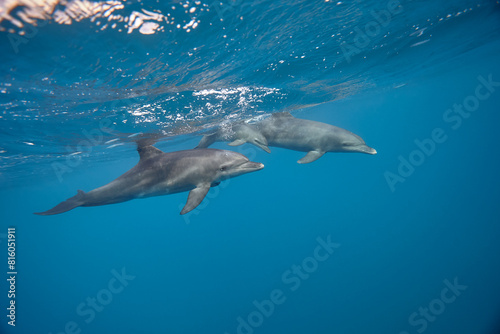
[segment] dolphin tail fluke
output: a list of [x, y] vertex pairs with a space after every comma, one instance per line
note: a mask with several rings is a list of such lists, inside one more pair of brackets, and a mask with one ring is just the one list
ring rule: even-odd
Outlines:
[[215, 132], [214, 134], [206, 135], [203, 136], [199, 143], [194, 149], [207, 148], [211, 145], [216, 141], [217, 135]]
[[84, 198], [85, 194], [82, 190], [78, 190], [78, 194], [57, 205], [53, 208], [44, 212], [35, 213], [35, 214], [40, 215], [53, 215], [63, 213], [67, 211], [71, 210], [84, 204], [85, 203]]

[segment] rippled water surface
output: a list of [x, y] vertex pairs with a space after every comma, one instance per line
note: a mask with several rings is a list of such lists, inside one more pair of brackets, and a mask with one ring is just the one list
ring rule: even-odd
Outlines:
[[68, 2], [2, 1], [0, 21], [2, 57], [1, 63], [0, 104], [2, 109], [1, 156], [2, 176], [9, 172], [9, 181], [26, 164], [42, 169], [45, 164], [79, 151], [75, 147], [85, 136], [83, 132], [97, 129], [101, 120], [110, 121], [113, 129], [93, 147], [90, 159], [102, 159], [115, 151], [104, 149], [108, 141], [116, 139], [121, 141], [130, 134], [140, 132], [160, 132], [167, 136], [195, 133], [223, 121], [252, 117], [271, 112], [290, 110], [360, 94], [366, 91], [399, 87], [428, 74], [458, 67], [457, 57], [493, 41], [498, 34], [498, 5], [490, 1], [421, 2], [333, 1], [297, 1], [286, 3], [273, 1], [191, 2], [158, 2], [84, 1], [77, 0]]

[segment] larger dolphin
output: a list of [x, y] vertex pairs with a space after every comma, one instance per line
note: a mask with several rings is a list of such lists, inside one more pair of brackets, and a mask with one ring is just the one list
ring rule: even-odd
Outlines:
[[138, 198], [157, 196], [189, 191], [187, 202], [180, 215], [187, 213], [197, 207], [202, 201], [211, 187], [216, 186], [223, 180], [262, 169], [264, 165], [260, 163], [252, 162], [242, 154], [230, 151], [214, 149], [204, 149], [188, 150], [166, 153], [148, 144], [146, 147], [139, 146], [138, 151], [140, 159], [137, 165], [110, 183], [86, 193], [80, 190], [76, 195], [57, 205], [48, 211], [35, 213], [39, 215], [50, 215], [59, 214], [81, 206], [97, 206], [118, 203]]
[[275, 113], [260, 122], [256, 123], [256, 126], [266, 139], [269, 145], [298, 151], [309, 152], [297, 162], [303, 164], [313, 162], [322, 156], [327, 152], [357, 152], [369, 154], [377, 154], [376, 150], [368, 146], [361, 137], [349, 131], [329, 124], [296, 118], [286, 111], [279, 113]]

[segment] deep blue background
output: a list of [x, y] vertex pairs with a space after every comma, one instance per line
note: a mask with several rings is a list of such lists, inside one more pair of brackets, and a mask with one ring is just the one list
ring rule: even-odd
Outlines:
[[[305, 154], [272, 147], [271, 155], [247, 145], [235, 149], [267, 166], [261, 171], [229, 180], [212, 190], [200, 208], [188, 216], [179, 215], [188, 193], [138, 200], [103, 207], [79, 208], [61, 215], [41, 217], [31, 213], [45, 210], [76, 193], [77, 188], [87, 191], [104, 184], [131, 168], [138, 160], [132, 144], [125, 144], [123, 158], [101, 162], [83, 159], [81, 165], [58, 182], [54, 174], [0, 190], [0, 258], [6, 259], [6, 226], [16, 226], [17, 245], [17, 327], [11, 329], [2, 313], [1, 333], [60, 333], [69, 321], [77, 322], [83, 333], [237, 333], [238, 317], [246, 318], [256, 309], [252, 302], [267, 299], [275, 288], [283, 291], [286, 299], [253, 333], [420, 333], [408, 321], [410, 315], [439, 297], [447, 279], [468, 287], [430, 323], [424, 333], [463, 333], [494, 334], [500, 332], [500, 210], [498, 137], [500, 86], [455, 130], [442, 119], [445, 111], [474, 93], [480, 76], [500, 82], [499, 43], [498, 39], [457, 55], [437, 69], [410, 71], [415, 54], [409, 57], [403, 86], [396, 88], [389, 76], [372, 88], [339, 100], [295, 112], [294, 116], [333, 124], [354, 131], [379, 152], [375, 155], [329, 153], [314, 163], [301, 166], [295, 162]], [[442, 128], [448, 137], [393, 193], [384, 178], [386, 171], [397, 173], [400, 155], [407, 158], [417, 147], [413, 141], [429, 138], [435, 128]], [[282, 279], [282, 274], [314, 253], [318, 237], [329, 237], [341, 246], [294, 291]], [[107, 287], [115, 269], [136, 276], [88, 325], [76, 311], [78, 305]], [[189, 136], [176, 143], [160, 142], [156, 146], [165, 151], [193, 148], [200, 137]], [[2, 279], [0, 302], [5, 314], [7, 285]], [[221, 142], [213, 147], [231, 148]]]

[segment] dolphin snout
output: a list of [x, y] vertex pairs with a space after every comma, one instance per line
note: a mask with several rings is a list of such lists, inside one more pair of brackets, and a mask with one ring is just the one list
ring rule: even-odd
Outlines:
[[258, 144], [256, 145], [265, 151], [265, 152], [270, 153], [271, 153], [271, 151], [267, 145], [262, 144]]
[[373, 148], [370, 147], [366, 145], [361, 145], [363, 146], [358, 147], [357, 151], [361, 153], [364, 153], [372, 155], [376, 155], [377, 153], [377, 151]]
[[254, 168], [258, 170], [262, 169], [264, 168], [264, 164], [262, 163], [258, 163], [254, 162], [251, 164], [254, 164]]
[[242, 169], [254, 171], [260, 170], [264, 168], [264, 164], [256, 162], [249, 161], [247, 162], [246, 162], [240, 166]]

